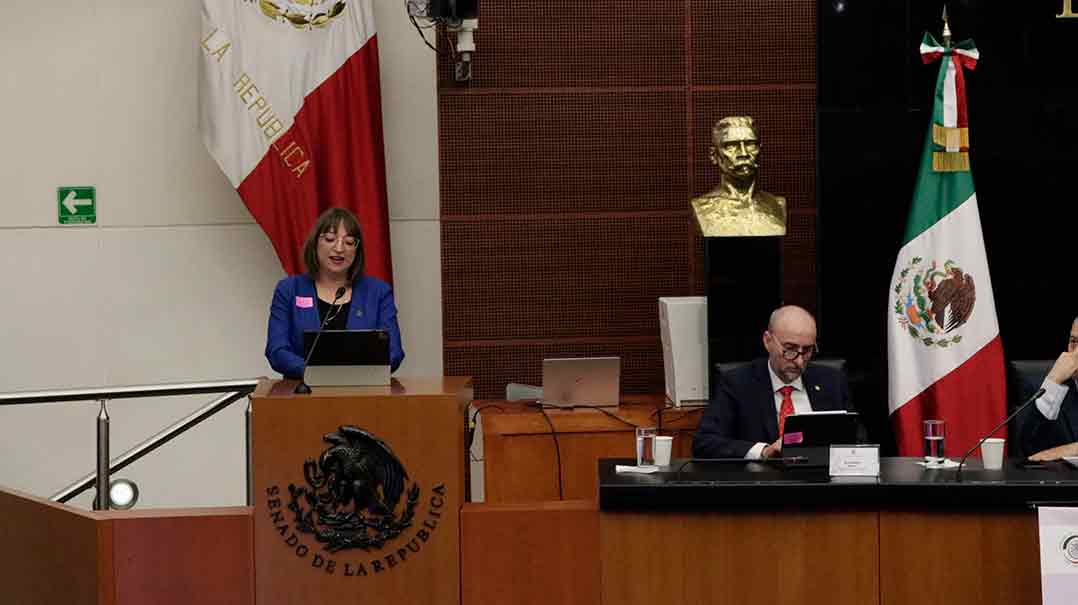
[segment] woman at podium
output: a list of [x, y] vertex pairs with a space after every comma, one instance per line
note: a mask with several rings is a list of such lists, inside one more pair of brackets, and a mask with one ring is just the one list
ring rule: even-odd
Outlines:
[[265, 354], [272, 368], [288, 378], [302, 378], [304, 371], [304, 331], [317, 330], [325, 321], [324, 330], [382, 329], [388, 333], [390, 365], [395, 372], [404, 358], [397, 319], [397, 310], [391, 288], [386, 282], [364, 274], [364, 251], [362, 235], [358, 220], [349, 210], [332, 207], [320, 216], [305, 241], [303, 255], [307, 273], [283, 278], [276, 286], [271, 305]]

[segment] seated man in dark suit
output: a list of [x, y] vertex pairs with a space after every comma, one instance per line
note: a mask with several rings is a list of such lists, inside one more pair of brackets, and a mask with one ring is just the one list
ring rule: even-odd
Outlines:
[[786, 415], [825, 410], [853, 410], [847, 381], [843, 372], [809, 363], [816, 352], [816, 323], [811, 314], [798, 306], [784, 306], [773, 312], [762, 340], [768, 355], [742, 367], [722, 373], [714, 395], [701, 420], [693, 441], [693, 456], [699, 458], [718, 458], [741, 457], [749, 459], [770, 458], [781, 454], [781, 434]]
[[1041, 385], [1046, 391], [1034, 404], [1023, 412], [1019, 420], [1019, 436], [1023, 452], [1037, 452], [1029, 458], [1038, 461], [1059, 459], [1065, 456], [1078, 456], [1078, 385], [1075, 380], [1078, 375], [1078, 317], [1071, 325], [1067, 351], [1060, 355]]

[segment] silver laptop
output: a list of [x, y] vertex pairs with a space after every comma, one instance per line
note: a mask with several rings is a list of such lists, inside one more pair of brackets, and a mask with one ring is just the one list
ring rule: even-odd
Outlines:
[[618, 407], [620, 400], [620, 357], [596, 357], [594, 358], [570, 358], [544, 359], [542, 371], [543, 404], [548, 405], [569, 407], [573, 406]]
[[381, 386], [390, 384], [389, 337], [385, 330], [324, 330], [313, 353], [309, 354], [318, 331], [308, 331], [304, 333], [305, 355], [311, 355], [304, 372], [304, 382], [309, 386]]

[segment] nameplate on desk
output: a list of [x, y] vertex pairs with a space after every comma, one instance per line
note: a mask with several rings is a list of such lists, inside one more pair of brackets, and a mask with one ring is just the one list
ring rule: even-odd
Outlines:
[[879, 450], [879, 445], [830, 445], [830, 473], [831, 477], [856, 476], [863, 476], [877, 477], [880, 471]]

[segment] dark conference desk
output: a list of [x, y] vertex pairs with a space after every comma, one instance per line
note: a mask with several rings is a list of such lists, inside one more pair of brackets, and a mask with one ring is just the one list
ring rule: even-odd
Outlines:
[[978, 460], [970, 460], [958, 483], [955, 470], [925, 470], [912, 459], [884, 459], [879, 478], [831, 481], [826, 468], [777, 467], [758, 463], [728, 464], [699, 463], [686, 466], [682, 473], [615, 474], [614, 465], [632, 461], [607, 459], [599, 462], [601, 580], [603, 603], [727, 603], [899, 605], [933, 603], [991, 605], [1040, 604], [1039, 542], [1034, 505], [1073, 504], [1078, 500], [1078, 472], [1060, 463], [1041, 469], [1021, 468], [1011, 459], [1001, 471], [985, 471]]

